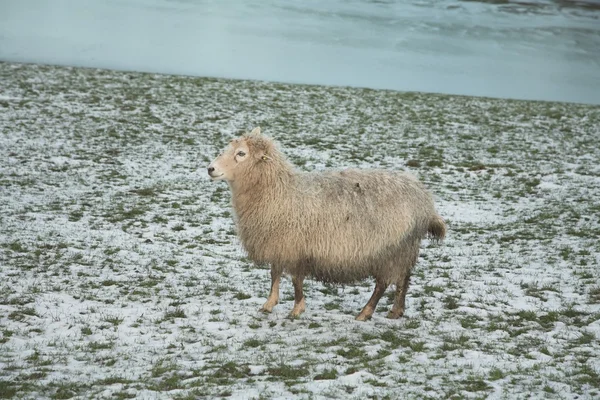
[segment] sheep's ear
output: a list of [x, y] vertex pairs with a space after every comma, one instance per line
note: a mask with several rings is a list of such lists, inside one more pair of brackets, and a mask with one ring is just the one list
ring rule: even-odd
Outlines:
[[260, 135], [261, 133], [261, 129], [260, 127], [256, 127], [251, 131], [251, 135]]

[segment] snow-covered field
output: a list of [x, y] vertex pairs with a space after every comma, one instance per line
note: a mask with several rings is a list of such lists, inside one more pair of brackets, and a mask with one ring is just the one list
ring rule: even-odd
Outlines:
[[[368, 90], [222, 80], [0, 63], [0, 398], [133, 398], [186, 399], [203, 398], [445, 398], [599, 398], [600, 388], [600, 107]], [[256, 125], [277, 139], [292, 161], [304, 170], [349, 166], [408, 169], [420, 176], [435, 194], [439, 212], [449, 223], [449, 238], [440, 246], [425, 242], [408, 292], [406, 317], [392, 321], [384, 318], [393, 294], [384, 297], [373, 319], [363, 324], [353, 320], [372, 292], [372, 281], [337, 287], [306, 280], [307, 312], [294, 321], [286, 317], [293, 303], [291, 281], [283, 280], [283, 300], [269, 316], [258, 312], [269, 291], [269, 271], [249, 264], [235, 236], [226, 184], [208, 180], [205, 167], [233, 136]]]

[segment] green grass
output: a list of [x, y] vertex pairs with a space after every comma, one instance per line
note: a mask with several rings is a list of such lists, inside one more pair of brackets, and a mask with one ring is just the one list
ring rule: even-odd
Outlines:
[[7, 399], [15, 398], [13, 397], [17, 394], [18, 388], [16, 384], [5, 380], [0, 380], [0, 398]]
[[184, 310], [178, 307], [174, 309], [166, 312], [164, 314], [163, 320], [171, 320], [177, 318], [185, 318], [187, 317]]
[[236, 299], [239, 300], [243, 300], [248, 299], [252, 297], [252, 295], [240, 292], [239, 292], [234, 295], [235, 300]]
[[337, 378], [338, 376], [337, 370], [333, 369], [327, 369], [322, 372], [314, 376], [313, 380], [332, 380]]
[[298, 367], [282, 364], [281, 365], [270, 367], [267, 371], [270, 376], [285, 380], [296, 380], [305, 377], [310, 373], [308, 369], [303, 367]]
[[264, 342], [258, 339], [249, 339], [244, 342], [243, 345], [245, 347], [255, 348], [261, 346]]

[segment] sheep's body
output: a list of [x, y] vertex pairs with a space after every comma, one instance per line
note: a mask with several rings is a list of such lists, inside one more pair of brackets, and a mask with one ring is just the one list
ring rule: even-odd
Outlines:
[[[233, 150], [234, 163], [222, 166], [224, 171], [233, 171], [230, 177], [226, 177], [232, 190], [232, 201], [240, 239], [250, 259], [258, 263], [271, 263], [273, 283], [271, 294], [263, 310], [270, 311], [278, 299], [279, 276], [282, 271], [293, 275], [297, 298], [292, 316], [304, 311], [304, 300], [301, 289], [301, 281], [306, 275], [325, 282], [350, 283], [370, 277], [376, 278], [377, 285], [374, 295], [357, 319], [366, 319], [370, 317], [379, 299], [389, 284], [397, 285], [397, 298], [391, 317], [402, 316], [410, 271], [416, 262], [421, 241], [429, 232], [434, 238], [443, 239], [446, 226], [435, 210], [431, 196], [421, 183], [407, 173], [378, 170], [352, 170], [306, 173], [295, 172], [292, 167], [268, 138], [255, 132], [232, 143], [232, 147], [241, 148], [251, 156], [241, 162], [236, 158], [239, 150]], [[227, 156], [227, 151], [212, 164], [218, 166], [221, 158]]]
[[[334, 283], [349, 283], [372, 276], [379, 276], [389, 283], [394, 283], [400, 270], [404, 268], [399, 261], [406, 257], [408, 249], [414, 247], [413, 242], [425, 236], [434, 207], [430, 196], [417, 181], [407, 174], [381, 171], [367, 171], [349, 170], [338, 172], [316, 173], [301, 173], [292, 175], [286, 185], [281, 187], [254, 188], [252, 194], [258, 196], [255, 201], [234, 199], [239, 235], [250, 259], [256, 262], [278, 265], [292, 275], [303, 274]], [[381, 266], [391, 261], [396, 265], [392, 269]], [[264, 201], [267, 196], [272, 201]]]

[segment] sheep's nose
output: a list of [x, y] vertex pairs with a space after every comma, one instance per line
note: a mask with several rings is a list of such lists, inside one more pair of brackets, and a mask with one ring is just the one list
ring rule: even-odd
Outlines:
[[214, 167], [208, 167], [208, 173], [211, 174], [215, 169]]

